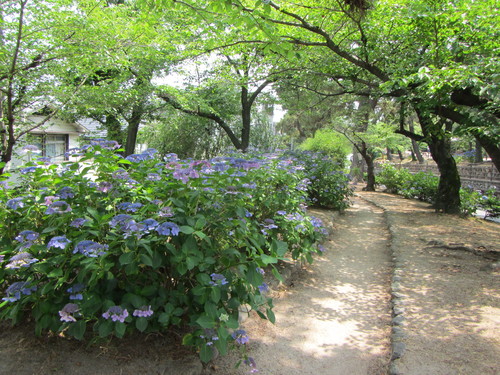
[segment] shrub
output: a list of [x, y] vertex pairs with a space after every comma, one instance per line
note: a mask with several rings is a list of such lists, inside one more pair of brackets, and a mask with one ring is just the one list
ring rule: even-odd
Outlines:
[[0, 292], [4, 294], [0, 307], [0, 318], [19, 322], [29, 317], [35, 321], [37, 335], [45, 331], [62, 332], [81, 340], [86, 335], [122, 337], [131, 331], [154, 332], [178, 325], [192, 327], [182, 342], [198, 348], [202, 361], [210, 361], [215, 346], [223, 355], [230, 345], [238, 345], [238, 307], [247, 303], [263, 318], [274, 321], [272, 300], [264, 295], [265, 285], [262, 273], [269, 271], [279, 278], [275, 264], [286, 256], [312, 261], [312, 255], [319, 252], [316, 244], [325, 234], [320, 221], [305, 214], [305, 174], [295, 159], [273, 155], [259, 158], [223, 157], [205, 161], [182, 161], [170, 153], [161, 162], [153, 150], [123, 158], [115, 153], [116, 143], [96, 139], [91, 145], [70, 153], [81, 158], [78, 162], [68, 162], [60, 166], [36, 162], [28, 164], [21, 172], [21, 185], [14, 189], [0, 188]]
[[[409, 171], [403, 168], [398, 169], [389, 164], [385, 164], [380, 173], [376, 176], [377, 184], [381, 185], [385, 185], [388, 192], [398, 194], [408, 198], [413, 198], [428, 202], [433, 203], [438, 190], [439, 178], [429, 173], [419, 172], [412, 175]], [[475, 214], [478, 209], [482, 209], [486, 211], [486, 216], [496, 216], [500, 215], [500, 200], [496, 195], [496, 190], [492, 188], [482, 192], [475, 190], [471, 187], [463, 187], [460, 189], [461, 211], [462, 215], [469, 216]]]
[[349, 176], [342, 172], [342, 167], [333, 159], [325, 153], [304, 151], [305, 152], [297, 152], [292, 154], [304, 165], [304, 172], [309, 182], [307, 186], [308, 197], [313, 205], [338, 210], [344, 210], [349, 207], [350, 203], [349, 198], [353, 195], [353, 191], [349, 186]]
[[398, 169], [389, 164], [385, 164], [380, 172], [376, 177], [377, 184], [386, 186], [387, 192], [398, 194], [410, 199], [417, 199], [432, 203], [435, 201], [439, 180], [439, 178], [428, 172], [420, 172], [413, 174], [404, 168]]

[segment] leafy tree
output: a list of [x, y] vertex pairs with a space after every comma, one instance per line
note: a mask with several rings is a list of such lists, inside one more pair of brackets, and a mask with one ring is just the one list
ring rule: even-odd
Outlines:
[[333, 62], [327, 67], [337, 72], [336, 77], [354, 85], [362, 85], [374, 95], [395, 97], [417, 114], [423, 134], [416, 134], [403, 127], [398, 132], [417, 140], [426, 142], [441, 174], [436, 208], [448, 212], [458, 212], [460, 204], [459, 190], [460, 181], [450, 147], [450, 131], [455, 121], [464, 131], [474, 132], [492, 158], [496, 159], [498, 148], [497, 120], [498, 104], [494, 72], [498, 70], [498, 47], [494, 37], [498, 31], [494, 1], [473, 2], [465, 1], [379, 1], [367, 12], [353, 12], [349, 1], [338, 2], [322, 1], [279, 4], [271, 1], [253, 2], [231, 0], [223, 2], [213, 1], [208, 3], [212, 11], [223, 11], [236, 23], [252, 23], [265, 31], [276, 48], [291, 50], [297, 45], [323, 50]]
[[[60, 75], [70, 66], [79, 65], [84, 67], [89, 60], [80, 58], [86, 48], [79, 42], [85, 39], [85, 31], [81, 26], [85, 19], [81, 14], [70, 10], [70, 1], [62, 0], [52, 0], [41, 2], [26, 0], [3, 0], [0, 12], [0, 168], [1, 173], [4, 167], [11, 159], [15, 145], [23, 135], [36, 128], [41, 126], [72, 100], [80, 86], [73, 87], [71, 91], [60, 91]], [[39, 123], [30, 122], [25, 115], [48, 106], [53, 110]]]

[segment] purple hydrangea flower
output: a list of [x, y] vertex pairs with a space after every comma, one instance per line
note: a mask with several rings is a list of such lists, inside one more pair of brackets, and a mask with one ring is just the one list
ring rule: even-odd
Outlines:
[[134, 220], [132, 219], [127, 221], [122, 224], [120, 229], [122, 230], [124, 234], [124, 238], [127, 238], [133, 235], [135, 235], [138, 239], [142, 237], [143, 233], [146, 232], [146, 227], [143, 223], [138, 223]]
[[25, 243], [29, 242], [30, 243], [34, 241], [39, 238], [39, 233], [30, 230], [26, 230], [21, 232], [20, 232], [18, 236], [15, 237], [15, 240], [21, 243]]
[[80, 227], [87, 222], [88, 222], [88, 220], [83, 218], [78, 218], [74, 220], [69, 224], [69, 225], [73, 227], [78, 228]]
[[119, 306], [112, 306], [104, 313], [101, 315], [106, 319], [110, 319], [110, 317], [113, 322], [119, 321], [123, 323], [128, 316], [129, 315], [127, 310]]
[[157, 233], [161, 235], [170, 236], [170, 235], [174, 236], [178, 235], [180, 230], [176, 223], [168, 222], [164, 222], [159, 225], [156, 229]]
[[63, 201], [57, 201], [53, 203], [49, 205], [49, 206], [45, 212], [46, 215], [57, 214], [61, 214], [71, 212], [72, 210], [70, 206], [67, 202]]
[[42, 151], [37, 147], [39, 146], [33, 145], [25, 145], [22, 149], [22, 151], [26, 152], [30, 152], [39, 153]]
[[262, 268], [258, 267], [257, 266], [256, 271], [262, 275], [266, 274], [265, 273], [265, 272]]
[[173, 217], [174, 215], [172, 208], [168, 206], [161, 208], [159, 214], [158, 212], [158, 216], [163, 217]]
[[109, 248], [108, 245], [103, 245], [90, 240], [85, 240], [78, 243], [75, 247], [73, 254], [80, 253], [88, 257], [97, 257], [106, 254], [106, 250]]
[[97, 190], [105, 193], [110, 191], [113, 187], [113, 186], [110, 182], [104, 181], [103, 181], [99, 183], [97, 187]]
[[27, 295], [31, 295], [32, 293], [33, 292], [37, 290], [37, 286], [29, 286], [29, 282], [15, 282], [9, 286], [6, 291], [7, 297], [2, 298], [2, 300], [12, 302], [18, 301], [21, 297], [21, 294]]
[[56, 201], [60, 199], [59, 198], [58, 196], [48, 196], [44, 197], [44, 205], [49, 206]]
[[132, 315], [138, 317], [149, 317], [153, 315], [153, 311], [151, 310], [151, 306], [143, 306], [139, 309], [134, 310], [134, 311]]
[[210, 283], [210, 285], [215, 286], [219, 286], [228, 284], [228, 282], [225, 277], [224, 275], [215, 273], [213, 273], [210, 275], [212, 280]]
[[159, 181], [161, 180], [161, 176], [159, 174], [155, 173], [148, 173], [148, 174], [146, 178], [147, 180], [152, 181]]
[[11, 257], [10, 261], [6, 266], [5, 268], [10, 269], [18, 269], [21, 267], [28, 267], [32, 264], [37, 262], [39, 260], [35, 258], [31, 255], [32, 254], [26, 252], [22, 252], [17, 254], [12, 257]]
[[128, 180], [130, 177], [128, 173], [128, 172], [123, 169], [120, 169], [113, 172], [112, 176], [114, 179], [121, 180]]
[[256, 363], [254, 359], [252, 357], [248, 357], [248, 358], [244, 360], [244, 363], [250, 367], [251, 369], [249, 373], [256, 373], [260, 371], [256, 368]]
[[23, 197], [19, 197], [17, 198], [13, 198], [7, 201], [6, 204], [7, 208], [14, 210], [16, 210], [25, 206], [24, 202], [23, 201], [24, 198]]
[[60, 319], [61, 321], [68, 322], [75, 322], [76, 318], [71, 314], [74, 314], [79, 311], [79, 308], [77, 304], [71, 303], [69, 303], [65, 305], [61, 311], [59, 311]]
[[55, 237], [54, 237], [48, 242], [47, 247], [49, 249], [53, 247], [56, 248], [65, 249], [66, 247], [71, 241], [64, 236], [57, 236]]
[[235, 330], [231, 335], [237, 344], [242, 345], [243, 345], [249, 342], [249, 338], [245, 330]]
[[61, 199], [65, 199], [72, 198], [75, 196], [73, 189], [70, 187], [67, 186], [60, 189], [57, 194]]
[[132, 154], [126, 157], [126, 161], [127, 160], [134, 163], [140, 163], [140, 162], [153, 159], [154, 157], [155, 156], [143, 153], [141, 154]]
[[0, 255], [0, 262], [1, 264], [4, 260], [4, 255]]

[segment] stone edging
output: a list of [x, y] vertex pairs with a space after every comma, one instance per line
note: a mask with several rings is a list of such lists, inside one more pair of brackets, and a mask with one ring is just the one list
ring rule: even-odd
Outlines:
[[406, 265], [401, 254], [401, 250], [394, 246], [393, 240], [396, 236], [388, 214], [388, 210], [379, 204], [363, 196], [356, 194], [356, 196], [383, 210], [383, 215], [389, 234], [389, 245], [392, 261], [392, 272], [390, 289], [391, 297], [391, 310], [392, 314], [391, 325], [391, 355], [388, 375], [401, 375], [399, 368], [399, 363], [406, 350], [405, 339], [407, 335], [405, 327], [406, 323], [405, 312], [405, 303], [406, 297], [401, 291], [401, 282], [404, 269]]

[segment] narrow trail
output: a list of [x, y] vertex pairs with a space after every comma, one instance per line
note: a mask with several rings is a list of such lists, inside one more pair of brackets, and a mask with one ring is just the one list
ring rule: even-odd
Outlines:
[[[252, 316], [243, 324], [251, 339], [247, 354], [255, 359], [260, 374], [285, 375], [326, 375], [387, 374], [390, 357], [390, 323], [391, 319], [390, 298], [391, 256], [389, 246], [389, 235], [382, 210], [357, 196], [352, 207], [343, 215], [337, 216], [334, 221], [331, 211], [314, 210], [311, 214], [321, 218], [329, 228], [331, 236], [325, 244], [326, 250], [322, 257], [317, 257], [314, 263], [304, 269], [289, 282], [288, 288], [275, 296], [276, 325]], [[236, 357], [231, 355], [217, 360], [209, 373], [223, 375], [248, 373], [248, 367], [243, 365], [238, 369], [234, 368]]]

